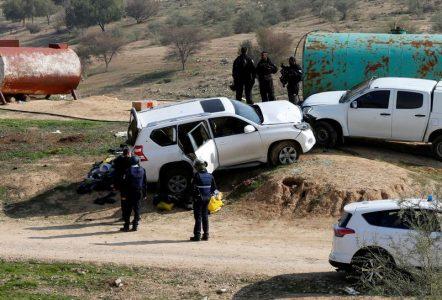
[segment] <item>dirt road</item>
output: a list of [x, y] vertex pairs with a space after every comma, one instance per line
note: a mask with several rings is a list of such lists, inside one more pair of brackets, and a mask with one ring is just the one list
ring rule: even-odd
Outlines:
[[32, 222], [20, 220], [1, 223], [0, 239], [2, 246], [0, 250], [0, 257], [15, 259], [32, 259], [45, 260], [107, 262], [190, 269], [199, 268], [222, 272], [260, 274], [273, 275], [287, 273], [298, 273], [331, 271], [327, 259], [331, 245], [331, 219], [301, 220], [285, 223], [278, 221], [252, 221], [226, 220], [226, 213], [212, 217], [212, 239], [208, 242], [192, 243], [187, 240], [192, 230], [192, 216], [190, 212], [182, 212], [174, 215], [163, 215], [158, 219], [150, 222], [144, 221], [139, 232], [133, 233], [121, 233], [117, 231], [121, 225], [113, 220], [69, 223]]

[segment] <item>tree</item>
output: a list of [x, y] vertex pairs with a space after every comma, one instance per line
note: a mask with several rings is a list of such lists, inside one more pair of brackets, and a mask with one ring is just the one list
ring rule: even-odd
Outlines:
[[125, 9], [127, 16], [134, 18], [138, 24], [142, 23], [158, 13], [160, 6], [160, 2], [157, 0], [128, 0], [127, 4]]
[[8, 0], [3, 2], [1, 8], [2, 6], [3, 13], [6, 19], [15, 22], [19, 22], [21, 21], [25, 22], [26, 16], [27, 18], [26, 13], [24, 9], [24, 0]]
[[51, 0], [36, 0], [34, 1], [35, 9], [35, 15], [38, 16], [43, 16], [47, 18], [47, 22], [49, 26], [50, 23], [50, 16], [57, 12], [57, 7], [53, 1]]
[[182, 70], [185, 70], [186, 65], [188, 58], [198, 52], [202, 48], [205, 37], [202, 31], [197, 27], [189, 26], [184, 27], [177, 27], [167, 28], [163, 30], [161, 40], [164, 45], [169, 45], [170, 49], [169, 53], [169, 57], [177, 58], [181, 62]]
[[275, 32], [270, 29], [261, 29], [256, 32], [257, 43], [261, 51], [267, 51], [274, 62], [278, 64], [282, 62], [288, 58], [291, 55], [293, 39], [290, 34], [286, 33], [281, 33]]
[[356, 3], [355, 0], [337, 0], [335, 3], [335, 7], [342, 15], [341, 20], [346, 20], [348, 13], [352, 8], [354, 8]]
[[123, 15], [123, 0], [71, 0], [65, 8], [66, 20], [66, 26], [69, 28], [77, 27], [84, 28], [96, 25], [100, 26], [101, 29], [104, 33], [106, 24], [120, 20]]
[[90, 60], [90, 57], [95, 57], [105, 63], [105, 69], [107, 73], [110, 64], [113, 59], [120, 51], [122, 47], [126, 44], [126, 40], [123, 36], [120, 31], [116, 30], [112, 30], [114, 31], [90, 34], [84, 37], [81, 42], [79, 47], [79, 51], [80, 52], [84, 62]]

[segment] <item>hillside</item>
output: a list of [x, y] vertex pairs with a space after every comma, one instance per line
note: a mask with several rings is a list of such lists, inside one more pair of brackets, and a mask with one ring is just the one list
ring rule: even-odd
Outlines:
[[[108, 25], [108, 29], [117, 28], [128, 38], [128, 42], [111, 62], [109, 69], [106, 73], [102, 62], [94, 61], [88, 68], [87, 74], [79, 88], [80, 96], [99, 95], [107, 95], [129, 100], [144, 98], [165, 99], [177, 99], [225, 95], [233, 96], [228, 87], [231, 80], [231, 64], [242, 41], [255, 39], [254, 33], [233, 34], [229, 20], [201, 25], [207, 32], [209, 38], [202, 50], [190, 59], [186, 70], [182, 72], [178, 62], [167, 58], [167, 48], [159, 43], [154, 28], [161, 22], [172, 16], [185, 16], [193, 22], [205, 1], [163, 1], [162, 7], [158, 15], [146, 23], [138, 24], [131, 18], [126, 18]], [[274, 31], [288, 33], [293, 37], [292, 48], [294, 49], [302, 35], [313, 30], [323, 30], [345, 32], [388, 32], [392, 25], [396, 22], [411, 32], [434, 32], [431, 21], [442, 6], [442, 1], [424, 1], [432, 5], [419, 14], [410, 11], [407, 1], [398, 1], [362, 0], [357, 2], [355, 7], [351, 9], [345, 20], [327, 18], [319, 15], [315, 8], [300, 8], [294, 19], [277, 23], [271, 27]], [[31, 34], [19, 23], [11, 23], [1, 20], [3, 30], [2, 39], [20, 39], [24, 45], [43, 46], [50, 42], [69, 42], [75, 49], [82, 34], [99, 30], [97, 25], [86, 30], [71, 32], [58, 28], [60, 16], [55, 15], [50, 26], [46, 22], [46, 18], [38, 18], [34, 21], [43, 29], [39, 33]], [[235, 1], [237, 8], [244, 9], [245, 1]], [[284, 90], [278, 83], [277, 94], [281, 96]], [[321, 3], [326, 1], [315, 1]]]

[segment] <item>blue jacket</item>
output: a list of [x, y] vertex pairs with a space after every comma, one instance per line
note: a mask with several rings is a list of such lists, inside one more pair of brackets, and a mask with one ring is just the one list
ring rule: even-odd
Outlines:
[[214, 193], [217, 188], [216, 185], [213, 175], [207, 172], [208, 171], [204, 171], [202, 172], [198, 172], [194, 175], [193, 182], [193, 187], [194, 195], [196, 199], [200, 199], [204, 201], [208, 201]]

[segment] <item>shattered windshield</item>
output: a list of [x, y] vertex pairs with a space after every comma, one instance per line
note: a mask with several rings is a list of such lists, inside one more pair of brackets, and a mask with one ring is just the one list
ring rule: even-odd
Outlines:
[[372, 79], [367, 80], [355, 86], [350, 90], [345, 93], [341, 98], [339, 102], [342, 103], [348, 102], [351, 99], [356, 95], [361, 93], [367, 89], [368, 89], [372, 81]]
[[253, 107], [236, 100], [230, 100], [234, 106], [235, 112], [236, 114], [249, 120], [257, 124], [261, 124], [262, 123], [262, 119], [260, 116]]

